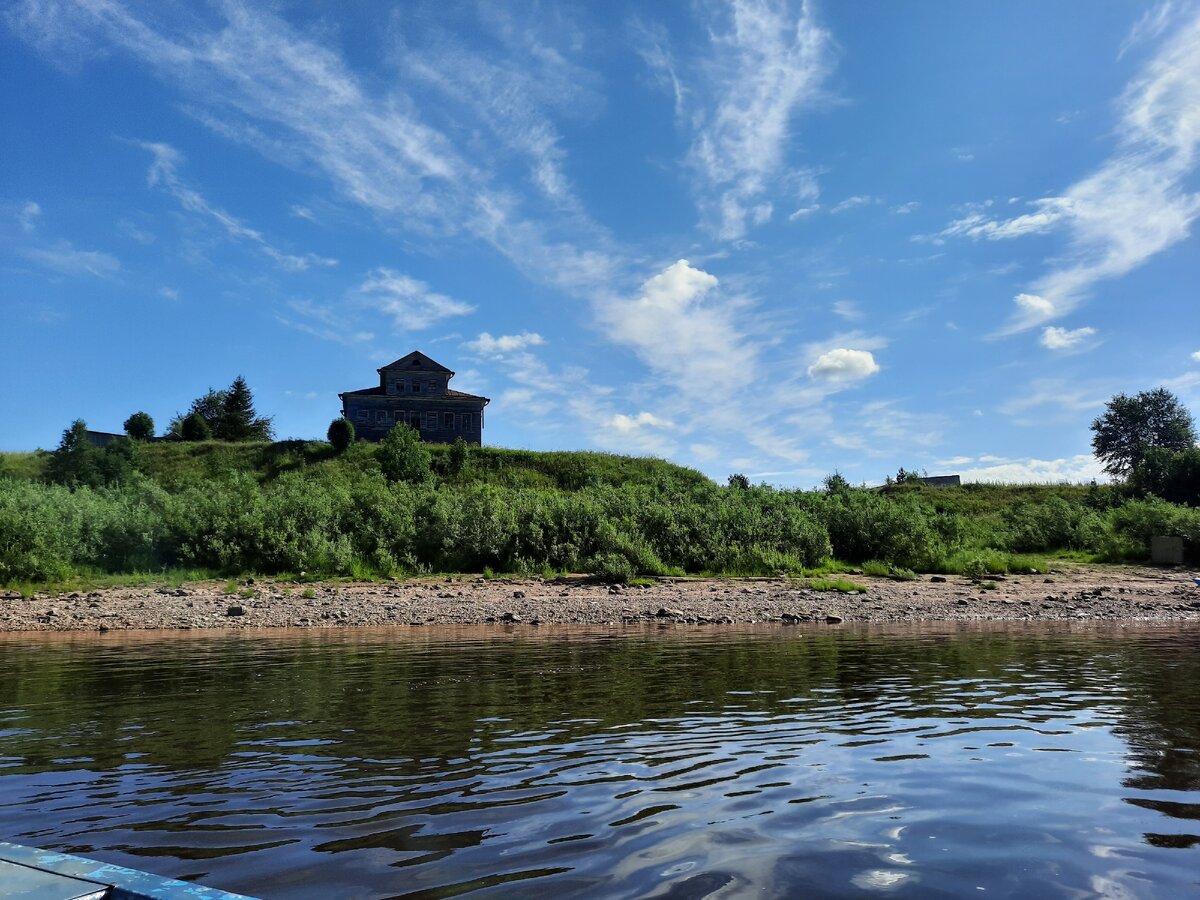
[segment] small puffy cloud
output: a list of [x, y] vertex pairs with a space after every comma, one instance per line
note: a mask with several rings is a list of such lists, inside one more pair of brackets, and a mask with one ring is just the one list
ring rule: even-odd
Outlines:
[[1072, 330], [1048, 325], [1043, 331], [1040, 340], [1041, 345], [1052, 350], [1063, 350], [1075, 348], [1097, 332], [1093, 327], [1083, 327]]
[[871, 352], [864, 350], [841, 348], [836, 348], [821, 355], [807, 370], [809, 377], [820, 380], [842, 382], [859, 380], [870, 376], [878, 372], [880, 368]]
[[918, 201], [910, 201], [892, 207], [891, 210], [892, 214], [907, 215], [919, 208], [920, 204]]
[[1022, 317], [1029, 320], [1044, 320], [1052, 317], [1056, 312], [1054, 304], [1044, 297], [1038, 295], [1026, 293], [1019, 293], [1013, 299], [1020, 311]]
[[37, 221], [43, 213], [39, 204], [33, 201], [28, 201], [22, 207], [17, 216], [17, 220], [22, 230], [28, 233], [32, 233], [37, 227]]
[[416, 330], [426, 328], [446, 318], [468, 314], [474, 311], [474, 306], [433, 291], [423, 282], [386, 267], [381, 267], [372, 271], [359, 287], [358, 291], [368, 305], [391, 317], [397, 327]]
[[463, 344], [466, 348], [483, 356], [496, 357], [522, 351], [534, 346], [540, 346], [546, 342], [538, 333], [524, 332], [520, 334], [493, 336], [487, 332], [483, 332], [474, 340]]
[[634, 432], [646, 427], [668, 429], [673, 427], [673, 422], [659, 417], [649, 412], [644, 411], [632, 416], [621, 414], [616, 414], [611, 417], [606, 424], [611, 428], [621, 433], [626, 434]]
[[1200, 350], [1192, 353], [1191, 358], [1194, 362], [1200, 363]]

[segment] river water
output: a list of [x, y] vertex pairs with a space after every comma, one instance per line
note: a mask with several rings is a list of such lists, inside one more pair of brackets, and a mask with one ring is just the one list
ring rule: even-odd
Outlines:
[[1008, 626], [914, 629], [670, 628], [613, 632], [559, 629], [349, 630], [201, 635], [0, 637], [0, 839], [64, 850], [266, 898], [450, 897], [455, 895], [584, 897], [881, 896], [908, 897], [1180, 897], [1200, 891], [1200, 628]]

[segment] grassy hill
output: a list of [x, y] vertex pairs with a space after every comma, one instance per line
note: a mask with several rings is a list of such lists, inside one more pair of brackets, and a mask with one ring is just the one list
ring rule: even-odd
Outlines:
[[1048, 555], [1112, 561], [1143, 558], [1151, 534], [1179, 534], [1194, 552], [1200, 545], [1200, 510], [1137, 497], [1122, 487], [1087, 485], [969, 485], [941, 489], [910, 483], [878, 489], [850, 488], [808, 491], [715, 484], [701, 473], [657, 459], [588, 452], [541, 452], [472, 447], [458, 466], [448, 446], [431, 446], [432, 461], [413, 478], [389, 480], [380, 464], [381, 446], [358, 442], [341, 455], [325, 442], [288, 441], [273, 443], [152, 443], [83, 451], [106, 461], [92, 487], [71, 482], [44, 452], [0, 455], [0, 583], [37, 582], [93, 573], [127, 574], [178, 568], [216, 573], [299, 573], [369, 577], [437, 571], [587, 571], [611, 579], [681, 573], [771, 574], [858, 567], [904, 579], [914, 571], [986, 574], [1046, 567]]

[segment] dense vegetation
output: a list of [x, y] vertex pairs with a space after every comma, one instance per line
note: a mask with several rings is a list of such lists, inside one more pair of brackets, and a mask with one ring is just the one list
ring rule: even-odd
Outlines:
[[591, 453], [553, 453], [422, 445], [399, 428], [394, 439], [379, 445], [352, 443], [340, 454], [329, 443], [119, 442], [103, 449], [83, 445], [69, 430], [55, 453], [0, 455], [0, 583], [55, 580], [82, 573], [134, 573], [176, 568], [242, 573], [372, 576], [427, 571], [589, 571], [614, 580], [641, 574], [690, 573], [769, 574], [827, 567], [832, 559], [904, 577], [908, 571], [987, 573], [1040, 565], [1026, 554], [1068, 554], [1104, 560], [1143, 559], [1152, 534], [1180, 534], [1194, 554], [1200, 543], [1200, 510], [1140, 494], [1136, 486], [975, 486], [933, 489], [907, 478], [881, 489], [854, 488], [835, 476], [819, 491], [780, 490], [732, 478], [729, 485], [717, 485], [698, 473], [660, 460]]

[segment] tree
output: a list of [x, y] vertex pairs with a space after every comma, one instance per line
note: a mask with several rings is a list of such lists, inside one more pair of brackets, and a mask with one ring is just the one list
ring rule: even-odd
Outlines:
[[216, 423], [212, 423], [214, 436], [220, 440], [235, 442], [258, 440], [263, 441], [272, 439], [272, 430], [270, 420], [258, 416], [254, 408], [252, 393], [243, 376], [238, 375], [225, 393]]
[[1194, 447], [1181, 451], [1174, 451], [1163, 448], [1149, 448], [1132, 474], [1131, 482], [1135, 490], [1144, 494], [1153, 494], [1169, 502], [1200, 507], [1200, 448]]
[[117, 438], [103, 448], [97, 446], [88, 439], [86, 422], [78, 418], [63, 433], [59, 447], [51, 453], [47, 466], [47, 475], [51, 481], [71, 487], [86, 486], [96, 487], [124, 480], [133, 472], [135, 465], [132, 443], [124, 438]]
[[142, 410], [133, 414], [123, 422], [123, 427], [127, 435], [134, 440], [150, 440], [154, 434], [154, 422], [151, 416]]
[[431, 454], [428, 448], [422, 443], [416, 430], [406, 425], [398, 424], [386, 434], [376, 454], [383, 474], [390, 482], [417, 482], [427, 480], [431, 474]]
[[1105, 471], [1118, 478], [1127, 478], [1137, 469], [1151, 448], [1160, 448], [1178, 452], [1190, 449], [1196, 444], [1197, 438], [1194, 422], [1190, 414], [1175, 395], [1163, 387], [1154, 390], [1141, 392], [1132, 397], [1119, 393], [1107, 402], [1105, 412], [1094, 420], [1091, 427], [1093, 433], [1092, 446], [1096, 457], [1104, 462]]
[[179, 431], [180, 436], [186, 441], [202, 441], [212, 439], [212, 429], [204, 417], [198, 412], [192, 412], [182, 420]]
[[451, 446], [449, 452], [447, 470], [450, 475], [454, 477], [460, 476], [466, 468], [469, 461], [469, 450], [468, 446], [462, 437], [458, 437]]
[[242, 376], [238, 376], [227, 390], [218, 391], [211, 388], [203, 395], [193, 401], [187, 413], [176, 414], [169, 426], [169, 433], [191, 440], [208, 438], [188, 438], [183, 433], [183, 424], [188, 417], [196, 415], [203, 419], [208, 428], [209, 436], [228, 441], [265, 441], [273, 439], [273, 431], [270, 418], [257, 416], [254, 409], [252, 393]]
[[750, 481], [748, 477], [741, 473], [735, 473], [728, 476], [727, 482], [729, 487], [741, 490], [749, 490], [750, 486]]
[[327, 439], [338, 453], [344, 452], [355, 439], [355, 429], [352, 423], [343, 417], [332, 420], [327, 432]]

